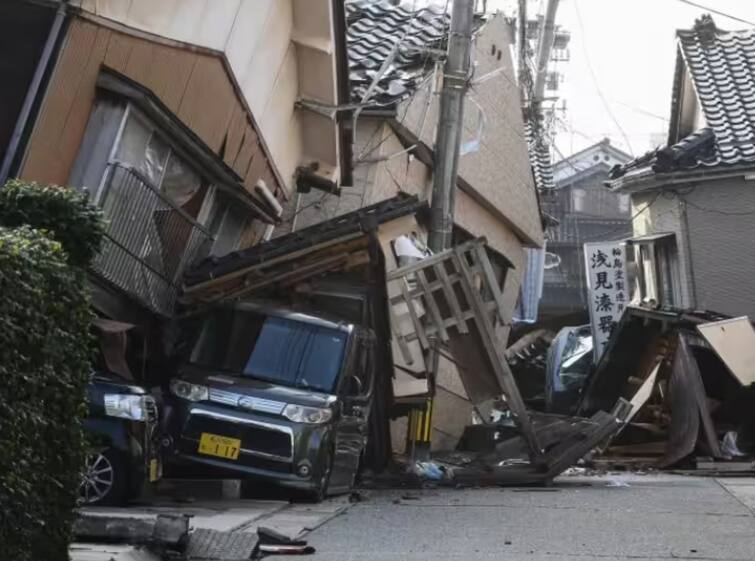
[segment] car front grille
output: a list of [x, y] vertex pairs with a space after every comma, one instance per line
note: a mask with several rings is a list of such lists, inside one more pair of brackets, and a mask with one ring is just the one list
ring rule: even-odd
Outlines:
[[202, 433], [209, 433], [241, 440], [242, 453], [246, 453], [277, 460], [290, 461], [292, 457], [292, 435], [284, 430], [273, 429], [263, 424], [254, 424], [243, 419], [225, 418], [221, 419], [214, 416], [193, 412], [189, 418], [184, 431], [184, 436], [193, 440], [199, 440]]

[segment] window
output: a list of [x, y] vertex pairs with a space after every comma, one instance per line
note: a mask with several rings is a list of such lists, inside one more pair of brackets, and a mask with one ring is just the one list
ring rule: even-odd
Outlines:
[[662, 234], [657, 236], [650, 236], [651, 239], [639, 239], [634, 241], [635, 249], [634, 253], [637, 269], [639, 294], [641, 303], [653, 307], [681, 306], [678, 254], [674, 234]]
[[624, 213], [628, 213], [630, 210], [630, 196], [627, 194], [621, 194], [618, 198], [620, 212]]
[[579, 188], [575, 188], [572, 192], [572, 206], [574, 212], [585, 212], [587, 194], [585, 190]]
[[222, 255], [238, 248], [242, 234], [249, 224], [248, 209], [230, 196], [220, 192], [194, 164], [190, 151], [186, 151], [134, 105], [113, 95], [103, 94], [96, 102], [69, 182], [88, 191], [91, 199], [101, 207], [109, 224], [104, 246], [94, 265], [95, 269], [108, 280], [137, 297], [153, 309], [169, 309], [184, 270], [193, 260], [210, 255]]
[[347, 340], [347, 333], [336, 329], [280, 317], [266, 315], [238, 307], [222, 309], [212, 313], [205, 321], [191, 359], [193, 363], [215, 369], [219, 369], [234, 375], [254, 378], [292, 387], [307, 388], [324, 392], [333, 392], [343, 361]]

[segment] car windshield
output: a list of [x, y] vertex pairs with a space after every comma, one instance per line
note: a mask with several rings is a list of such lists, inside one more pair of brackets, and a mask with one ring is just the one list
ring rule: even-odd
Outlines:
[[231, 374], [273, 382], [277, 384], [326, 392], [333, 392], [344, 355], [347, 333], [339, 330], [284, 318], [265, 315], [237, 308], [217, 310], [205, 320], [198, 340], [192, 352], [191, 363], [222, 370]]

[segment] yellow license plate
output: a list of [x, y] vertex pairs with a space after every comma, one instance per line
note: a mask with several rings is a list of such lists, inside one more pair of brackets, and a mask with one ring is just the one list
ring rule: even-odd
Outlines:
[[151, 483], [156, 481], [160, 478], [160, 474], [159, 463], [157, 459], [151, 459], [149, 465], [149, 480]]
[[238, 459], [241, 445], [241, 441], [238, 439], [226, 437], [209, 433], [202, 433], [201, 435], [198, 449], [199, 453], [234, 460]]

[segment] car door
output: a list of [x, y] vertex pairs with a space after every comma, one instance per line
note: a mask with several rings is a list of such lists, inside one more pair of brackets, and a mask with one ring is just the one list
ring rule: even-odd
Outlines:
[[362, 453], [365, 447], [368, 431], [368, 423], [373, 393], [373, 342], [369, 333], [360, 333], [355, 343], [355, 348], [349, 366], [342, 381], [339, 399], [339, 413], [335, 427], [336, 432], [334, 465], [329, 488], [331, 492], [347, 491], [351, 486], [358, 469]]

